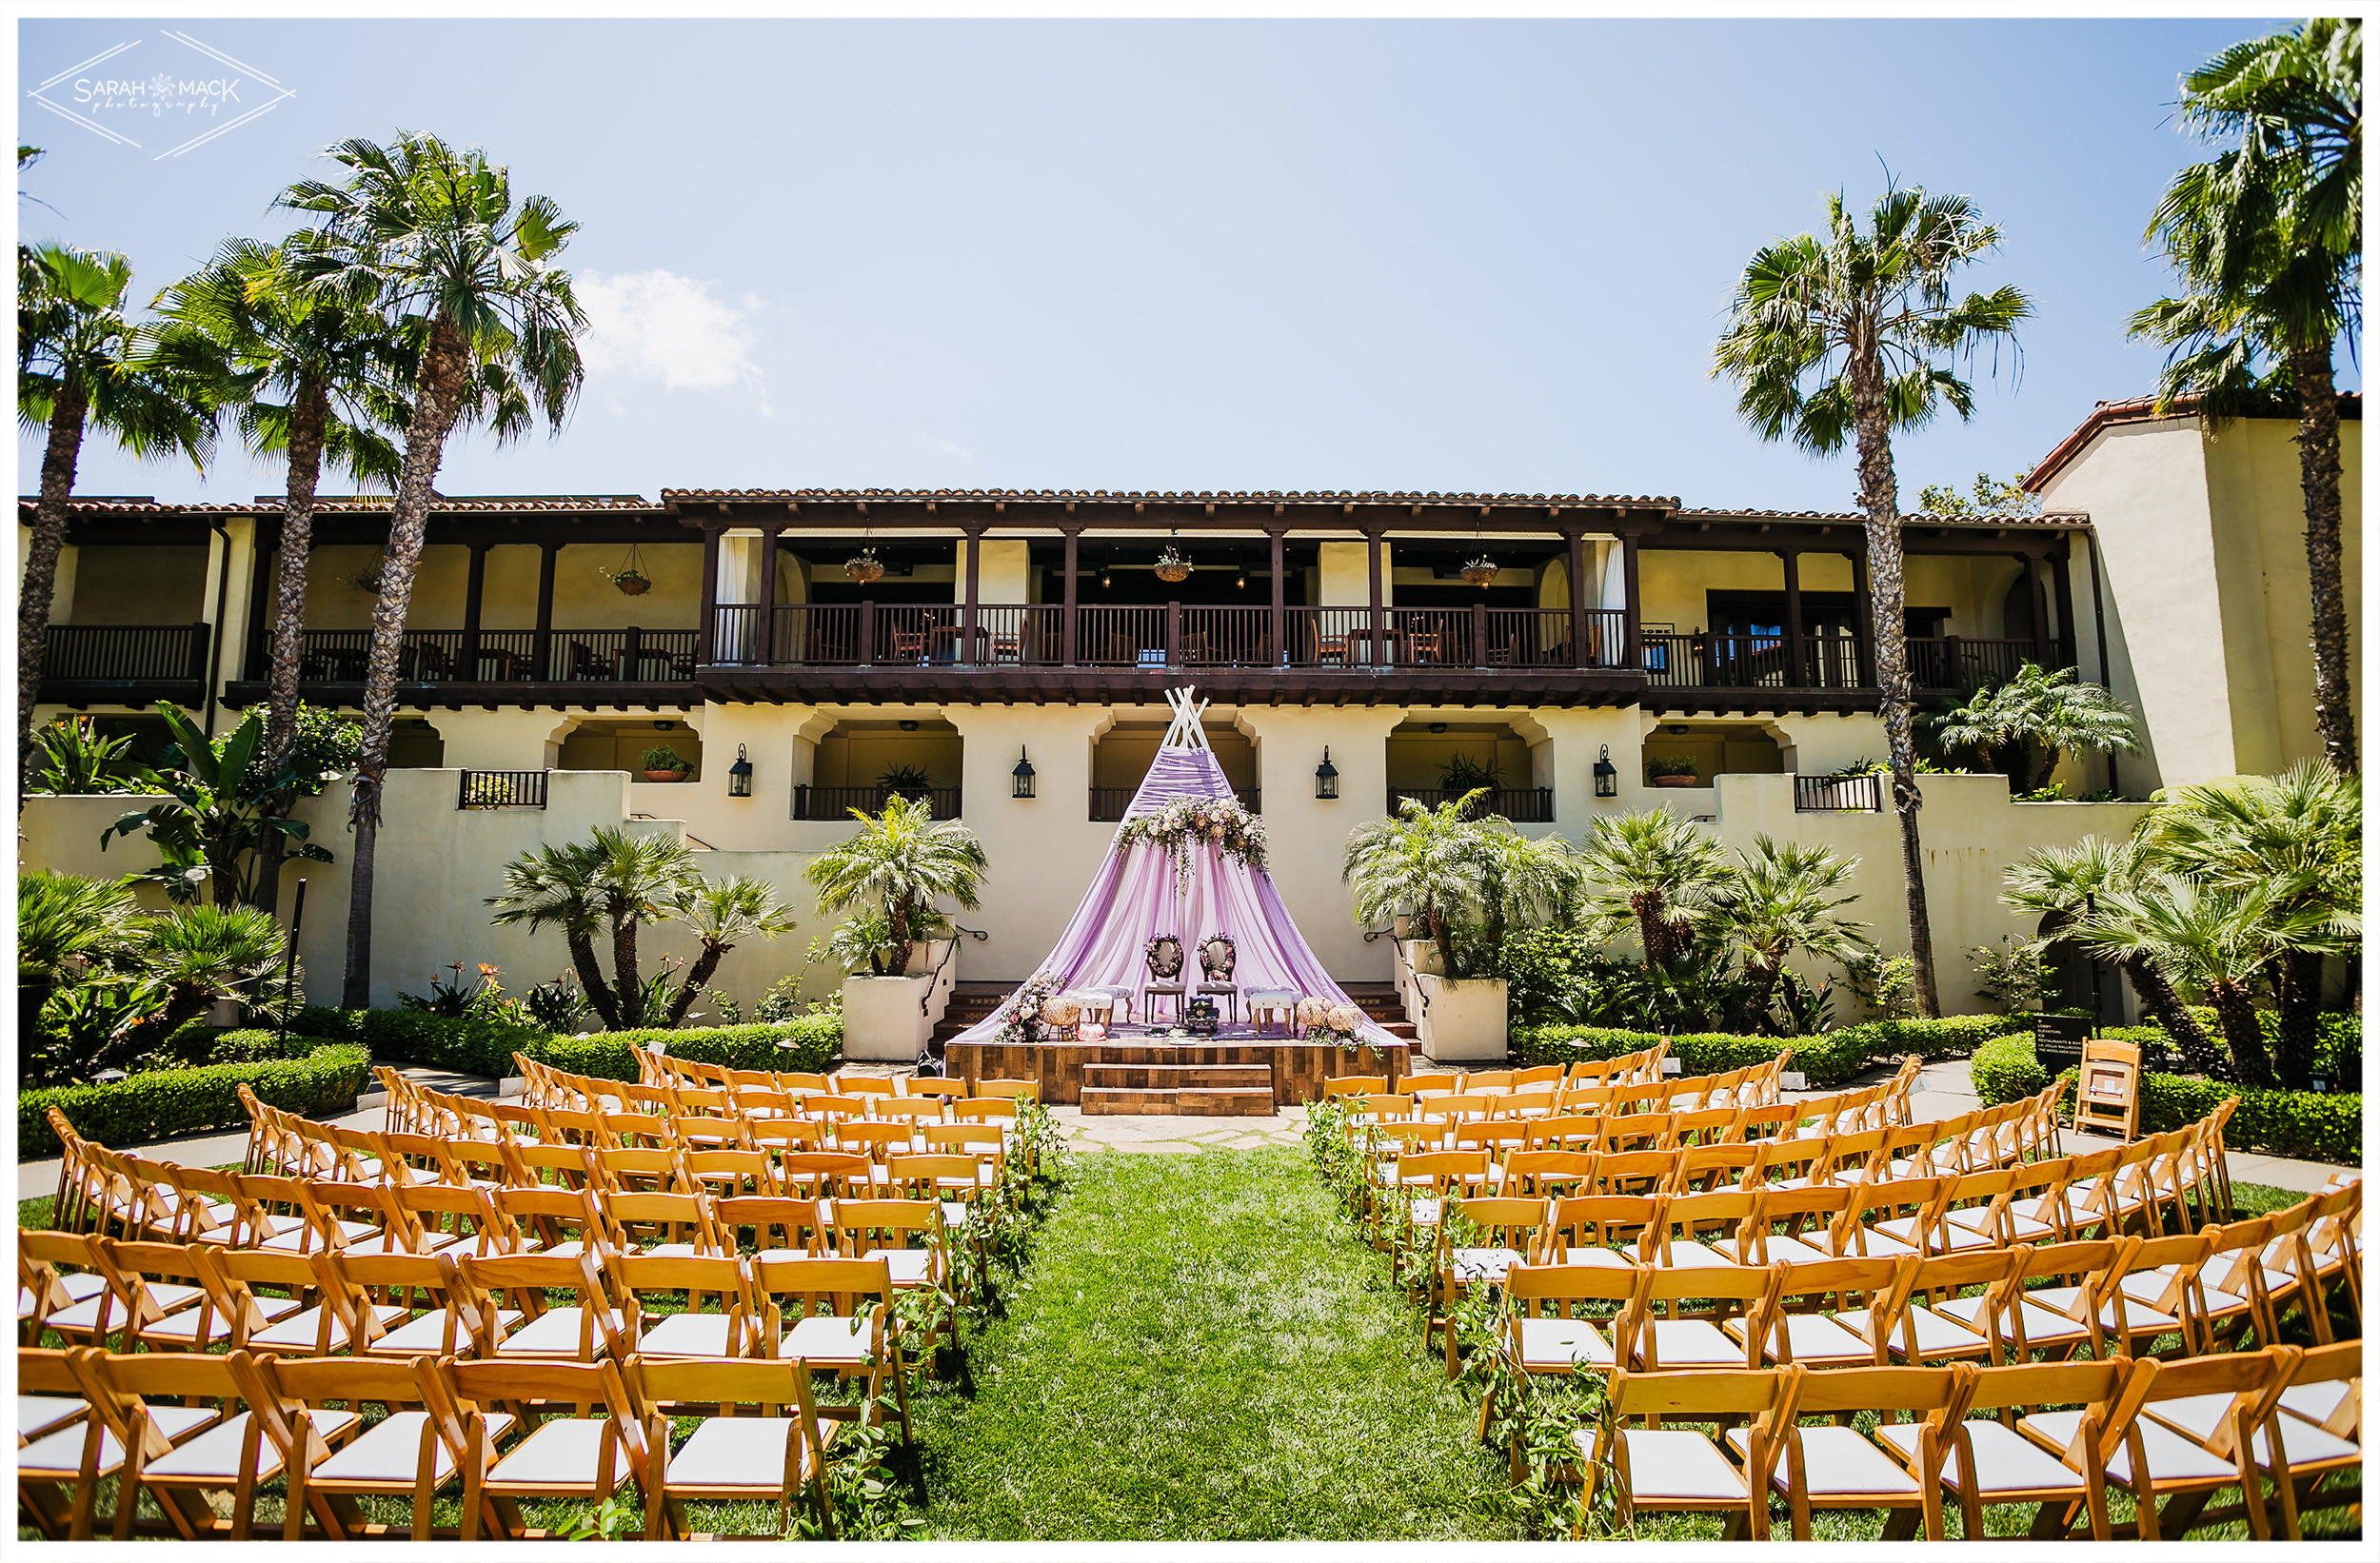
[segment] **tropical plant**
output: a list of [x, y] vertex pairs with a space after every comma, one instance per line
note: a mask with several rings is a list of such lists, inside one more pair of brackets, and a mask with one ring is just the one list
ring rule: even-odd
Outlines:
[[56, 576], [83, 439], [93, 426], [143, 460], [186, 454], [202, 472], [212, 449], [213, 423], [204, 386], [147, 365], [138, 328], [124, 311], [133, 274], [124, 255], [46, 245], [19, 247], [19, 414], [21, 427], [46, 436], [37, 495], [25, 549], [20, 601], [18, 726], [20, 776], [30, 785], [33, 774], [32, 720], [43, 672]]
[[534, 985], [523, 996], [523, 1008], [536, 1023], [556, 1034], [569, 1034], [591, 1006], [579, 984], [575, 971], [565, 968], [554, 981]]
[[1973, 751], [2007, 777], [2013, 796], [2041, 790], [2066, 752], [2137, 752], [2132, 713], [2103, 685], [2078, 682], [2073, 667], [2046, 671], [2029, 661], [2008, 681], [1972, 695], [1966, 704], [1934, 718], [1936, 738], [1945, 747]]
[[2058, 992], [2057, 976], [2043, 955], [2046, 945], [2039, 940], [2019, 940], [2005, 934], [1997, 945], [1976, 944], [1967, 951], [1974, 977], [1974, 990], [1993, 1010], [2012, 1014], [2042, 1011]]
[[[508, 172], [477, 150], [459, 150], [432, 136], [406, 133], [388, 148], [360, 139], [339, 143], [328, 153], [349, 172], [345, 184], [305, 181], [282, 193], [281, 206], [316, 214], [318, 227], [289, 244], [292, 269], [315, 293], [355, 312], [377, 314], [415, 355], [415, 368], [383, 581], [375, 609], [363, 702], [363, 742], [351, 807], [355, 837], [343, 1004], [361, 1009], [369, 1002], [376, 839], [395, 707], [402, 635], [446, 442], [456, 427], [483, 420], [503, 439], [526, 430], [535, 411], [558, 433], [585, 377], [576, 339], [586, 324], [565, 273], [552, 264], [577, 228], [545, 196], [515, 199]], [[641, 991], [622, 973], [623, 993]]]
[[[1953, 277], [1997, 247], [2000, 235], [1968, 197], [1888, 188], [1874, 205], [1865, 232], [1839, 195], [1829, 198], [1825, 235], [1804, 234], [1762, 247], [1751, 260], [1732, 300], [1730, 323], [1716, 349], [1714, 370], [1738, 384], [1740, 414], [1766, 440], [1786, 439], [1824, 456], [1855, 440], [1871, 623], [1897, 627], [1905, 622], [1904, 563], [1892, 445], [1894, 430], [1922, 427], [1946, 405], [1963, 420], [1973, 416], [1973, 387], [1954, 372], [1988, 343], [1996, 349], [2033, 310], [2026, 295], [2012, 287], [1956, 297]], [[1893, 801], [1900, 831], [1916, 1001], [1924, 1016], [1940, 1014], [1917, 817], [1911, 674], [1903, 636], [1886, 632], [1874, 638], [1879, 702], [1893, 773]]]
[[37, 1036], [42, 1010], [53, 995], [89, 970], [109, 968], [136, 953], [141, 938], [139, 912], [128, 883], [48, 871], [20, 875], [18, 907], [20, 1049], [29, 1049]]
[[964, 909], [976, 909], [988, 859], [977, 836], [957, 821], [934, 822], [931, 801], [896, 795], [887, 796], [879, 814], [850, 809], [863, 827], [852, 839], [819, 855], [804, 872], [823, 913], [841, 913], [865, 903], [870, 910], [881, 909], [886, 918], [889, 971], [903, 972], [922, 924], [940, 915], [937, 903], [946, 898]]
[[[2109, 890], [2131, 888], [2141, 871], [2139, 855], [2131, 841], [2111, 841], [2092, 835], [2069, 847], [2035, 848], [2005, 870], [2002, 902], [2035, 920], [2035, 938], [2043, 947], [2087, 948], [2079, 933]], [[2217, 1067], [2218, 1052], [2162, 968], [2141, 951], [2115, 960], [2144, 1009], [2164, 1026], [2181, 1053], [2183, 1067], [2196, 1073], [2211, 1073]]]
[[1396, 815], [1357, 827], [1348, 837], [1341, 874], [1353, 892], [1358, 921], [1387, 920], [1408, 905], [1432, 939], [1451, 980], [1497, 976], [1500, 952], [1512, 931], [1561, 918], [1577, 894], [1579, 877], [1574, 852], [1560, 839], [1525, 840], [1501, 816], [1482, 812], [1487, 789], [1477, 788], [1433, 807], [1404, 797]]
[[1844, 959], [1845, 986], [1862, 1005], [1862, 1020], [1897, 1020], [1913, 1017], [1915, 1009], [1911, 999], [1912, 964], [1906, 956], [1887, 956], [1874, 950]]
[[912, 799], [923, 796], [931, 789], [930, 774], [922, 767], [910, 762], [888, 766], [877, 779], [877, 785], [882, 792]]
[[[495, 926], [526, 923], [532, 933], [548, 924], [561, 928], [586, 997], [608, 1030], [638, 1029], [647, 1023], [648, 989], [641, 974], [638, 950], [640, 926], [669, 920], [701, 879], [683, 841], [665, 835], [632, 833], [622, 826], [597, 826], [586, 841], [545, 844], [526, 852], [505, 868], [505, 889], [486, 899]], [[609, 982], [604, 979], [594, 939], [598, 931], [608, 931], [614, 971]]]
[[2041, 499], [2025, 488], [2030, 468], [2006, 481], [1995, 479], [1986, 472], [1976, 472], [1970, 492], [1963, 493], [1954, 485], [1926, 485], [1920, 489], [1920, 511], [1939, 515], [2001, 514], [2033, 514], [2041, 510]]
[[1451, 756], [1442, 768], [1440, 778], [1440, 789], [1451, 792], [1461, 792], [1478, 788], [1494, 791], [1502, 785], [1501, 771], [1493, 755], [1483, 762], [1458, 751]]
[[1647, 763], [1648, 775], [1656, 779], [1673, 777], [1699, 778], [1699, 762], [1693, 757], [1684, 754], [1667, 757], [1648, 759]]
[[877, 977], [899, 975], [899, 969], [887, 966], [894, 948], [888, 918], [879, 909], [866, 909], [854, 914], [837, 926], [827, 940], [827, 954], [845, 972], [856, 976], [862, 972]]
[[2277, 928], [2297, 929], [2277, 950], [2267, 977], [2279, 1011], [2274, 1060], [2283, 1084], [2302, 1090], [2311, 1079], [2319, 1034], [2322, 974], [2325, 958], [2360, 951], [2361, 834], [2360, 780], [2309, 761], [2277, 778], [2243, 777], [2160, 792], [2162, 806], [2144, 817], [2134, 838], [2139, 853], [2164, 869], [2233, 892], [2260, 891]]
[[646, 771], [664, 771], [684, 772], [689, 769], [687, 763], [671, 745], [665, 743], [643, 749], [640, 758], [640, 767]]
[[2182, 290], [2135, 313], [2130, 329], [2171, 348], [2156, 394], [2159, 413], [2172, 413], [2189, 402], [2216, 425], [2282, 402], [2295, 406], [2310, 574], [2315, 713], [2327, 761], [2342, 776], [2357, 770], [2342, 556], [2342, 471], [2333, 344], [2343, 332], [2352, 342], [2360, 326], [2361, 188], [2361, 23], [2349, 19], [2313, 19], [2226, 49], [2185, 77], [2179, 117], [2185, 129], [2229, 144], [2213, 160], [2180, 169], [2161, 197], [2147, 231], [2173, 267]]
[[146, 766], [125, 758], [134, 742], [130, 735], [109, 738], [101, 735], [93, 719], [77, 715], [62, 715], [35, 732], [36, 762], [31, 792], [73, 796], [126, 794], [149, 790], [153, 780]]
[[2240, 1083], [2266, 1088], [2274, 1083], [2255, 1005], [2254, 985], [2270, 965], [2294, 946], [2322, 940], [2333, 930], [2330, 914], [2319, 908], [2279, 906], [2267, 886], [2237, 888], [2160, 874], [2099, 896], [2097, 909], [2078, 925], [2074, 935], [2085, 946], [2118, 961], [2137, 956], [2153, 963], [2174, 983], [2202, 989], [2214, 1010]]
[[163, 1045], [182, 1026], [201, 1017], [218, 999], [239, 998], [282, 965], [287, 949], [282, 932], [271, 917], [247, 905], [195, 905], [134, 920], [132, 941], [110, 960], [92, 961], [70, 987], [61, 987], [40, 1018], [45, 1036], [36, 1044], [33, 1084], [50, 1083], [60, 1078], [89, 1079], [105, 1070], [128, 1067]]
[[160, 793], [146, 808], [125, 814], [101, 834], [100, 845], [145, 831], [164, 861], [137, 878], [161, 884], [177, 903], [196, 900], [202, 881], [209, 886], [216, 905], [250, 904], [254, 900], [256, 872], [267, 840], [278, 836], [296, 858], [318, 861], [333, 861], [331, 853], [308, 841], [310, 826], [285, 812], [305, 779], [287, 765], [268, 769], [263, 762], [264, 715], [252, 708], [230, 734], [210, 740], [188, 716], [166, 702], [157, 706], [174, 741], [153, 772]]
[[1479, 877], [1479, 923], [1477, 954], [1465, 962], [1466, 969], [1491, 974], [1512, 931], [1572, 921], [1584, 878], [1576, 850], [1560, 837], [1525, 838], [1493, 816], [1481, 831], [1478, 861]]
[[758, 940], [771, 941], [793, 930], [797, 921], [766, 880], [747, 876], [735, 876], [716, 880], [699, 877], [685, 885], [671, 907], [672, 915], [692, 926], [701, 941], [701, 949], [671, 1003], [664, 1023], [673, 1027], [681, 1023], [701, 989], [704, 989], [725, 955], [739, 944]]
[[1719, 940], [1739, 960], [1749, 990], [1738, 1015], [1749, 1030], [1772, 1028], [1771, 1007], [1788, 958], [1796, 951], [1818, 959], [1840, 962], [1871, 948], [1864, 923], [1840, 916], [1840, 909], [1857, 900], [1857, 893], [1844, 890], [1859, 863], [1826, 847], [1777, 842], [1761, 833], [1749, 850], [1739, 850], [1702, 899], [1702, 915]]
[[1695, 920], [1725, 867], [1722, 850], [1703, 830], [1664, 810], [1647, 810], [1614, 816], [1598, 816], [1592, 821], [1579, 848], [1584, 907], [1607, 934], [1634, 922], [1650, 968], [1674, 966], [1693, 951]]

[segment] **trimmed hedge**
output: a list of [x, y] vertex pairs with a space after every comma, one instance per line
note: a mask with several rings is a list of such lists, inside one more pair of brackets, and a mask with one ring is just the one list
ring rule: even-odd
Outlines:
[[557, 1036], [539, 1028], [486, 1019], [438, 1017], [413, 1011], [345, 1011], [308, 1007], [295, 1023], [302, 1029], [361, 1043], [382, 1063], [426, 1065], [499, 1078], [518, 1073], [512, 1058], [516, 1051], [555, 1068], [596, 1078], [633, 1080], [639, 1076], [629, 1048], [665, 1039], [672, 1055], [739, 1068], [818, 1072], [829, 1067], [841, 1051], [842, 1024], [839, 1015], [808, 1016], [787, 1022], [679, 1030], [660, 1029], [594, 1033], [585, 1037]]
[[2031, 1036], [2015, 1036], [1993, 1040], [1978, 1048], [1971, 1058], [1971, 1076], [1978, 1096], [1986, 1105], [1996, 1105], [2034, 1095], [2047, 1087], [2052, 1077], [2040, 1066]]
[[57, 1156], [60, 1146], [45, 1117], [47, 1107], [57, 1106], [82, 1136], [120, 1149], [206, 1130], [247, 1126], [235, 1087], [244, 1082], [266, 1103], [312, 1117], [346, 1110], [369, 1079], [370, 1056], [362, 1046], [314, 1040], [314, 1051], [299, 1058], [219, 1064], [134, 1075], [120, 1082], [30, 1089], [19, 1094], [19, 1154], [21, 1160]]
[[[1930, 1061], [1971, 1054], [1991, 1039], [2023, 1029], [2030, 1049], [2030, 1016], [1961, 1016], [1939, 1019], [1865, 1022], [1811, 1037], [1785, 1039], [1730, 1034], [1683, 1034], [1669, 1038], [1671, 1053], [1688, 1075], [1711, 1074], [1763, 1063], [1790, 1048], [1793, 1067], [1803, 1073], [1814, 1087], [1829, 1088], [1842, 1084], [1874, 1065], [1893, 1063], [1911, 1053]], [[1529, 1065], [1601, 1059], [1649, 1048], [1662, 1039], [1659, 1034], [1558, 1024], [1517, 1028], [1511, 1033], [1510, 1049], [1517, 1062]]]

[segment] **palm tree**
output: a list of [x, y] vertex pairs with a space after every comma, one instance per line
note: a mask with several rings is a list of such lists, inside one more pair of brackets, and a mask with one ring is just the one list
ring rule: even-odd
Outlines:
[[1740, 413], [1764, 439], [1789, 438], [1813, 454], [1831, 454], [1855, 437], [1870, 582], [1868, 609], [1901, 841], [1916, 1000], [1923, 1015], [1939, 1015], [1917, 817], [1911, 681], [1904, 641], [1904, 566], [1891, 441], [1894, 430], [1924, 426], [1945, 404], [1963, 419], [1973, 416], [1973, 387], [1952, 370], [1988, 342], [1997, 347], [2033, 310], [2028, 297], [2013, 287], [1956, 298], [1952, 277], [1996, 247], [2000, 235], [1968, 197], [1889, 188], [1874, 204], [1864, 234], [1839, 195], [1829, 198], [1826, 235], [1806, 234], [1762, 247], [1751, 260], [1732, 302], [1730, 323], [1716, 350], [1714, 371], [1738, 383]]
[[1486, 789], [1476, 789], [1431, 808], [1409, 797], [1398, 800], [1398, 814], [1357, 826], [1347, 837], [1341, 875], [1353, 893], [1355, 918], [1360, 922], [1391, 919], [1400, 907], [1410, 906], [1429, 934], [1450, 977], [1459, 975], [1459, 957], [1452, 935], [1453, 925], [1477, 900], [1482, 890], [1480, 831], [1466, 815]]
[[124, 256], [46, 244], [19, 248], [19, 415], [22, 427], [47, 431], [39, 491], [25, 557], [20, 601], [18, 723], [21, 771], [29, 785], [33, 763], [32, 713], [39, 694], [59, 557], [65, 543], [68, 513], [86, 429], [95, 427], [144, 460], [183, 453], [202, 471], [213, 445], [213, 420], [201, 386], [145, 365], [140, 331], [124, 311], [133, 274]]
[[63, 981], [92, 965], [105, 965], [129, 955], [140, 944], [139, 913], [129, 888], [122, 882], [44, 870], [20, 876], [18, 908], [20, 1058], [32, 1046], [43, 1006]]
[[2076, 925], [2075, 937], [2087, 947], [2119, 961], [2137, 957], [2149, 960], [2173, 981], [2201, 989], [2216, 1013], [2239, 1081], [2263, 1088], [2274, 1082], [2254, 1001], [2254, 984], [2276, 958], [2297, 943], [2323, 937], [2328, 921], [2318, 911], [2290, 911], [2278, 905], [2265, 886], [2238, 889], [2163, 875], [2099, 896], [2097, 910]]
[[1584, 879], [1576, 851], [1561, 837], [1524, 838], [1501, 816], [1490, 815], [1481, 821], [1478, 860], [1481, 918], [1481, 951], [1492, 961], [1501, 952], [1508, 929], [1516, 922], [1527, 927], [1557, 920], [1577, 900]]
[[[587, 841], [545, 847], [526, 853], [506, 868], [506, 889], [486, 901], [497, 909], [493, 925], [526, 922], [532, 931], [550, 922], [563, 927], [585, 990], [608, 1029], [637, 1029], [646, 1023], [645, 995], [639, 968], [639, 928], [643, 923], [667, 920], [700, 881], [684, 842], [667, 836], [632, 834], [623, 826], [597, 826]], [[607, 995], [592, 938], [599, 927], [609, 928], [614, 973]]]
[[2185, 78], [2180, 118], [2202, 136], [2237, 139], [2214, 160], [2180, 170], [2153, 211], [2147, 237], [2162, 246], [2184, 288], [2134, 314], [2130, 330], [2172, 348], [2157, 392], [2158, 412], [2171, 413], [2188, 399], [2218, 425], [2286, 397], [2296, 405], [2310, 572], [2315, 708], [2327, 760], [2341, 776], [2357, 769], [2342, 566], [2339, 412], [2333, 367], [2334, 340], [2359, 330], [2361, 237], [2360, 19], [2316, 19], [2226, 49]]
[[672, 1028], [681, 1023], [696, 997], [708, 982], [726, 953], [739, 944], [756, 939], [771, 941], [797, 927], [796, 920], [767, 881], [748, 876], [735, 876], [720, 880], [699, 880], [683, 891], [671, 908], [672, 914], [693, 925], [701, 940], [701, 950], [673, 999], [664, 1023]]
[[[2005, 870], [2001, 902], [2035, 920], [2035, 939], [2041, 946], [2085, 947], [2079, 930], [2096, 911], [2100, 898], [2112, 891], [2132, 888], [2141, 871], [2140, 856], [2133, 843], [2090, 836], [2070, 847], [2037, 847]], [[2145, 954], [2136, 952], [2116, 961], [2142, 1006], [2174, 1039], [2185, 1068], [2194, 1073], [2212, 1074], [2217, 1058], [2215, 1047], [2167, 977]]]
[[1736, 949], [1749, 985], [1742, 1019], [1755, 1030], [1772, 1029], [1771, 1006], [1788, 957], [1796, 950], [1827, 960], [1845, 961], [1871, 948], [1864, 923], [1838, 916], [1839, 909], [1858, 900], [1855, 892], [1839, 894], [1858, 865], [1858, 859], [1840, 856], [1828, 847], [1777, 842], [1761, 833], [1750, 851], [1738, 851], [1708, 894], [1705, 916], [1720, 939]]
[[1694, 951], [1694, 921], [1725, 867], [1721, 849], [1705, 832], [1663, 809], [1595, 818], [1579, 848], [1585, 906], [1605, 927], [1615, 929], [1634, 920], [1650, 967], [1660, 969], [1676, 965]]
[[2028, 662], [2007, 682], [1971, 696], [1967, 703], [1935, 719], [1936, 737], [1946, 747], [1977, 751], [2008, 778], [2012, 794], [2030, 794], [2045, 786], [2065, 753], [2072, 751], [2135, 752], [2138, 748], [2132, 713], [2103, 685], [2077, 682], [2073, 667], [2047, 672]]
[[303, 181], [283, 193], [281, 205], [319, 214], [320, 228], [295, 247], [295, 270], [319, 293], [355, 310], [369, 307], [387, 319], [419, 357], [366, 678], [362, 746], [352, 805], [355, 842], [343, 1004], [353, 1009], [368, 1006], [376, 835], [395, 707], [402, 633], [446, 441], [459, 424], [499, 420], [526, 398], [558, 433], [585, 376], [575, 336], [585, 325], [566, 274], [551, 264], [578, 227], [543, 195], [515, 200], [506, 169], [490, 165], [481, 150], [459, 151], [432, 136], [403, 133], [391, 148], [358, 139], [337, 144], [328, 154], [350, 171], [345, 185]]
[[2270, 974], [2280, 1022], [2274, 1059], [2283, 1084], [2302, 1090], [2309, 1081], [2318, 1040], [2322, 970], [2326, 957], [2359, 950], [2361, 871], [2360, 780], [2308, 761], [2276, 779], [2249, 777], [2173, 789], [2162, 795], [2164, 805], [2142, 820], [2136, 838], [2141, 852], [2169, 871], [2235, 893], [2260, 891], [2278, 926], [2305, 931], [2278, 947]]
[[[288, 474], [273, 608], [265, 760], [275, 768], [288, 759], [295, 742], [308, 551], [316, 491], [325, 466], [361, 480], [395, 483], [399, 460], [383, 428], [402, 425], [407, 415], [399, 393], [410, 378], [410, 354], [374, 312], [354, 310], [300, 282], [289, 248], [237, 238], [227, 242], [207, 266], [169, 287], [158, 302], [164, 321], [153, 356], [157, 361], [218, 384], [218, 399], [232, 410], [247, 446], [261, 455], [286, 458]], [[270, 848], [259, 878], [256, 903], [269, 912], [277, 900], [279, 852]]]
[[849, 811], [863, 826], [850, 841], [819, 855], [804, 872], [823, 912], [839, 913], [864, 902], [884, 912], [891, 953], [890, 967], [895, 976], [905, 971], [920, 925], [933, 918], [938, 900], [947, 897], [964, 909], [975, 910], [988, 859], [977, 836], [957, 821], [934, 822], [930, 801], [895, 795], [888, 796], [875, 817], [856, 808]]

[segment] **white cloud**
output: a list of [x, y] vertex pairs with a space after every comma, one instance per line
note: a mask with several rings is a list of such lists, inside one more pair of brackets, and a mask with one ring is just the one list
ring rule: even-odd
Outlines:
[[770, 411], [764, 379], [748, 355], [753, 338], [746, 323], [761, 303], [747, 293], [741, 308], [715, 298], [707, 282], [657, 270], [607, 276], [590, 271], [576, 279], [576, 294], [590, 322], [580, 347], [590, 375], [657, 380], [668, 390], [716, 391], [741, 383], [758, 399], [764, 415]]

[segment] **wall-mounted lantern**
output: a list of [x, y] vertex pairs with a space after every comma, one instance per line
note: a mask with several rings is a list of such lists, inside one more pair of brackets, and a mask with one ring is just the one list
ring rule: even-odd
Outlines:
[[1012, 797], [1021, 800], [1029, 800], [1036, 796], [1036, 772], [1021, 745], [1021, 755], [1019, 762], [1012, 772]]
[[1315, 795], [1318, 800], [1337, 800], [1339, 795], [1339, 773], [1330, 761], [1327, 745], [1324, 756], [1315, 774]]
[[753, 766], [747, 759], [744, 745], [739, 744], [737, 759], [728, 769], [728, 796], [732, 798], [748, 798], [752, 796]]
[[1616, 798], [1617, 791], [1617, 771], [1610, 760], [1609, 745], [1603, 745], [1597, 762], [1593, 766], [1595, 795], [1598, 798]]

